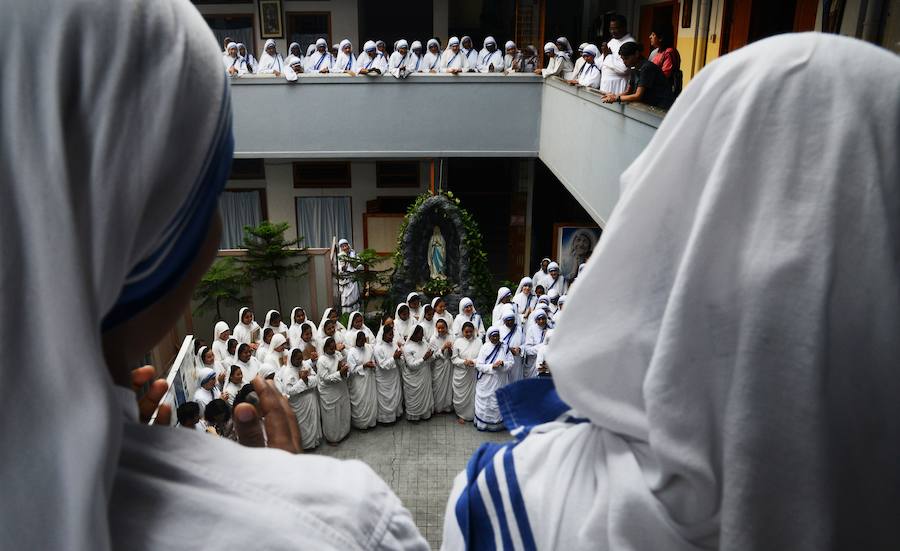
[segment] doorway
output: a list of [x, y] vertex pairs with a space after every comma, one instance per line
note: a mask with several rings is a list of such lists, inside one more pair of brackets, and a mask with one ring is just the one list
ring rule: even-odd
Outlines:
[[818, 0], [726, 0], [723, 13], [723, 23], [719, 54], [723, 55], [755, 41], [782, 33], [809, 31], [814, 30]]
[[650, 58], [651, 48], [649, 44], [649, 36], [654, 29], [664, 25], [668, 26], [670, 30], [670, 34], [673, 38], [673, 44], [670, 45], [674, 47], [674, 37], [676, 36], [679, 11], [678, 6], [678, 2], [672, 1], [645, 5], [641, 7], [640, 17], [637, 36], [634, 37], [636, 41], [640, 43], [642, 47], [642, 52], [645, 57]]

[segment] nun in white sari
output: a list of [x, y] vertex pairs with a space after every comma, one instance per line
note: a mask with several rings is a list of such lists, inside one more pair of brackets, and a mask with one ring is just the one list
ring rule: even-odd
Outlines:
[[477, 68], [479, 72], [484, 73], [494, 72], [501, 73], [505, 70], [503, 55], [497, 47], [496, 41], [493, 37], [489, 36], [484, 39], [484, 46], [479, 55], [479, 59]]
[[532, 278], [526, 276], [521, 279], [516, 292], [512, 301], [515, 304], [519, 322], [527, 320], [531, 313], [536, 302], [536, 298], [533, 293], [533, 282]]
[[376, 364], [375, 376], [378, 407], [377, 422], [382, 423], [393, 423], [403, 414], [402, 382], [400, 373], [403, 360], [403, 351], [394, 341], [394, 331], [393, 326], [383, 326], [379, 333], [379, 337], [374, 347], [374, 357]]
[[521, 324], [518, 323], [518, 315], [514, 304], [506, 305], [501, 315], [500, 333], [501, 341], [509, 352], [513, 361], [509, 371], [509, 382], [515, 382], [523, 378], [524, 364], [524, 353], [523, 349], [524, 337]]
[[[0, 358], [0, 379], [14, 382], [17, 399], [36, 406], [10, 407], [0, 418], [0, 468], [4, 494], [0, 502], [4, 548], [50, 551], [81, 549], [94, 551], [202, 548], [217, 540], [246, 549], [427, 547], [404, 507], [385, 482], [363, 463], [294, 455], [282, 450], [244, 447], [227, 439], [140, 422], [152, 404], [136, 401], [130, 370], [181, 319], [194, 287], [215, 257], [221, 229], [216, 209], [234, 157], [230, 97], [219, 45], [195, 6], [183, 0], [129, 2], [41, 0], [1, 0], [0, 39], [7, 54], [29, 43], [67, 54], [41, 57], [39, 71], [30, 56], [8, 55], [0, 85], [0, 177], [6, 215], [0, 218], [0, 248], [16, 265], [0, 271], [0, 334], [38, 334], [57, 323], [66, 328], [66, 339], [51, 339], [30, 351], [28, 370], [9, 357]], [[75, 74], [91, 87], [88, 94], [75, 85]], [[61, 377], [59, 367], [68, 365], [70, 376]]]
[[[899, 549], [900, 427], [900, 339], [900, 273], [897, 269], [900, 163], [895, 152], [900, 139], [900, 103], [882, 93], [881, 78], [890, 74], [888, 89], [900, 89], [900, 61], [894, 54], [860, 41], [832, 35], [806, 33], [781, 35], [756, 42], [712, 62], [690, 82], [645, 150], [621, 176], [623, 194], [552, 338], [547, 357], [559, 395], [544, 378], [508, 387], [500, 396], [516, 419], [518, 442], [484, 451], [454, 483], [445, 524], [444, 550], [481, 549], [493, 544], [493, 533], [508, 533], [530, 549], [662, 549], [675, 551], [785, 549]], [[516, 513], [514, 524], [470, 490], [485, 485]], [[804, 111], [810, 103], [848, 118], [822, 116], [812, 123]], [[755, 167], [765, 166], [773, 177], [757, 179]], [[780, 90], [778, 102], [770, 101], [773, 88]]]
[[467, 67], [467, 72], [477, 72], [479, 55], [470, 36], [463, 36], [460, 43], [462, 52], [466, 59]]
[[440, 71], [441, 57], [441, 53], [439, 47], [439, 42], [434, 38], [427, 41], [427, 51], [424, 56], [422, 65], [424, 72], [432, 73], [436, 73]]
[[247, 72], [255, 74], [258, 70], [258, 60], [254, 57], [253, 53], [249, 51], [244, 43], [237, 43], [238, 51], [238, 55], [245, 59], [246, 63]]
[[357, 62], [357, 58], [353, 51], [353, 47], [351, 41], [348, 39], [343, 39], [339, 45], [339, 51], [335, 61], [331, 68], [331, 73], [346, 73], [355, 76]]
[[467, 71], [469, 67], [465, 54], [460, 50], [460, 40], [456, 37], [451, 37], [448, 42], [448, 46], [442, 56], [440, 66], [440, 72], [444, 73], [455, 74], [461, 73]]
[[536, 358], [540, 347], [544, 341], [548, 329], [547, 324], [547, 314], [542, 309], [538, 309], [531, 314], [526, 331], [525, 339], [523, 347], [524, 355], [524, 378], [532, 378], [537, 376], [537, 367]]
[[476, 375], [475, 401], [474, 408], [474, 422], [477, 429], [484, 431], [498, 431], [503, 430], [502, 419], [496, 396], [496, 391], [508, 384], [508, 373], [512, 366], [513, 360], [509, 351], [500, 338], [500, 329], [493, 325], [487, 332], [487, 340], [482, 346], [475, 361]]
[[459, 312], [456, 316], [453, 323], [452, 330], [453, 334], [458, 337], [462, 334], [462, 327], [465, 322], [471, 322], [475, 330], [475, 337], [480, 340], [483, 338], [485, 331], [481, 316], [476, 310], [473, 301], [468, 297], [463, 297], [459, 303]]
[[318, 393], [317, 389], [318, 383], [317, 373], [313, 370], [309, 360], [303, 360], [303, 351], [299, 348], [292, 348], [290, 353], [288, 362], [276, 375], [275, 381], [278, 388], [287, 398], [289, 404], [295, 415], [300, 431], [303, 449], [314, 449], [321, 443], [322, 433]]
[[290, 44], [289, 49], [289, 54], [285, 61], [285, 72], [291, 71], [296, 75], [302, 74], [304, 65], [302, 50], [299, 44], [295, 42]]
[[330, 443], [336, 443], [342, 440], [349, 434], [351, 426], [351, 406], [347, 380], [349, 373], [348, 365], [341, 352], [336, 351], [334, 337], [326, 337], [323, 347], [323, 352], [316, 361], [322, 426], [324, 438]]
[[423, 48], [420, 41], [414, 41], [410, 47], [410, 57], [407, 63], [408, 72], [411, 73], [421, 72], [425, 70], [423, 60]]
[[505, 306], [511, 302], [512, 294], [511, 290], [505, 286], [498, 289], [497, 298], [492, 313], [492, 325], [496, 325], [499, 326]]
[[378, 407], [374, 354], [372, 346], [366, 342], [366, 337], [364, 332], [356, 330], [348, 330], [347, 362], [349, 369], [348, 383], [351, 408], [351, 421], [354, 428], [364, 430], [375, 426], [377, 421]]
[[220, 321], [215, 324], [214, 330], [212, 347], [216, 360], [223, 363], [228, 355], [227, 342], [230, 337], [230, 330], [228, 325], [225, 321]]
[[453, 398], [453, 408], [460, 422], [472, 421], [474, 417], [475, 379], [475, 362], [482, 344], [481, 340], [477, 337], [474, 326], [471, 321], [464, 321], [461, 327], [460, 334], [454, 342], [451, 361], [453, 365], [452, 390]]
[[240, 343], [244, 343], [253, 344], [252, 348], [255, 349], [262, 337], [261, 333], [261, 329], [259, 325], [254, 319], [253, 311], [246, 307], [240, 308], [238, 323], [233, 327], [232, 336]]
[[262, 75], [270, 74], [276, 77], [283, 77], [289, 81], [293, 81], [297, 80], [297, 76], [295, 72], [286, 66], [284, 58], [276, 49], [276, 44], [274, 39], [270, 39], [265, 42], [264, 52], [260, 58], [258, 68], [257, 74]]
[[453, 339], [449, 331], [449, 324], [443, 319], [435, 319], [434, 333], [430, 339], [428, 345], [433, 354], [430, 361], [430, 366], [432, 378], [432, 390], [434, 397], [434, 412], [439, 413], [452, 411], [453, 398], [452, 387], [452, 377], [453, 365], [451, 361], [453, 350]]
[[260, 362], [252, 354], [252, 350], [249, 344], [245, 343], [240, 343], [238, 347], [237, 357], [233, 365], [238, 365], [241, 369], [243, 373], [243, 378], [245, 382], [250, 383], [257, 375], [262, 367]]
[[223, 64], [227, 75], [231, 77], [240, 77], [247, 73], [247, 69], [246, 60], [238, 54], [238, 45], [233, 42], [227, 45], [226, 52], [223, 56]]
[[403, 347], [403, 355], [402, 374], [406, 415], [408, 421], [416, 421], [428, 419], [432, 416], [434, 406], [430, 365], [430, 360], [433, 354], [427, 343], [423, 341], [424, 331], [421, 325], [416, 324], [410, 337]]
[[375, 42], [371, 41], [367, 41], [364, 45], [363, 53], [359, 57], [356, 64], [356, 72], [361, 75], [380, 76], [386, 73], [388, 69], [387, 58], [379, 53], [376, 47]]
[[335, 59], [328, 50], [327, 40], [320, 38], [315, 42], [315, 51], [306, 57], [307, 65], [305, 69], [305, 73], [326, 73], [330, 72]]
[[390, 55], [388, 65], [388, 72], [393, 76], [399, 79], [406, 78], [410, 72], [416, 72], [407, 67], [411, 57], [408, 43], [404, 38], [396, 42], [394, 52]]

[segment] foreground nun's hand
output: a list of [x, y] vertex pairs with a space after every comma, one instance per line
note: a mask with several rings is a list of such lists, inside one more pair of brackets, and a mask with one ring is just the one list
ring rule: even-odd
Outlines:
[[259, 398], [259, 405], [255, 406], [246, 402], [239, 404], [234, 410], [234, 425], [238, 438], [238, 442], [249, 447], [264, 447], [277, 448], [292, 453], [302, 453], [300, 433], [295, 416], [287, 401], [275, 386], [273, 381], [265, 380], [258, 376], [252, 380], [253, 387]]
[[[132, 370], [131, 375], [132, 388], [136, 393], [146, 384], [152, 381], [146, 393], [138, 399], [139, 416], [141, 423], [148, 423], [168, 390], [168, 383], [163, 379], [156, 379], [156, 369], [152, 366], [148, 365]], [[171, 418], [171, 406], [162, 404], [157, 415], [156, 424], [163, 426], [169, 426]]]

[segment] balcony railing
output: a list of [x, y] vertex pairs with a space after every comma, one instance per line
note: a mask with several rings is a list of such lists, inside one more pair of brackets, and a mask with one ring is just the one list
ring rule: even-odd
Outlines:
[[280, 78], [248, 77], [233, 80], [232, 88], [237, 158], [338, 158], [539, 157], [599, 223], [603, 225], [619, 196], [618, 175], [644, 150], [664, 116], [664, 111], [641, 105], [603, 104], [598, 92], [571, 86], [557, 78], [545, 80], [534, 74], [413, 74], [403, 81], [390, 76], [371, 77], [330, 75], [302, 75], [296, 84]]

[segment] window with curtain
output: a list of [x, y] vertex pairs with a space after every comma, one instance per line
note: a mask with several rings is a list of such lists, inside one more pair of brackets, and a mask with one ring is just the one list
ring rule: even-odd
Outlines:
[[216, 38], [219, 45], [222, 46], [225, 37], [231, 37], [237, 43], [244, 43], [249, 51], [256, 57], [260, 57], [255, 52], [255, 45], [253, 29], [253, 16], [249, 14], [247, 15], [223, 15], [205, 14], [204, 18], [207, 22], [212, 30]]
[[220, 198], [220, 208], [223, 226], [222, 237], [220, 243], [220, 249], [234, 249], [243, 247], [243, 227], [248, 226], [257, 226], [263, 220], [262, 203], [262, 193], [258, 190], [234, 191], [226, 189]]
[[331, 246], [333, 238], [345, 238], [352, 241], [352, 228], [351, 197], [296, 197], [297, 226], [299, 235], [303, 237], [302, 245], [311, 248], [327, 248]]

